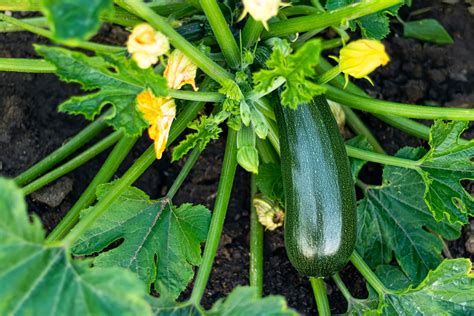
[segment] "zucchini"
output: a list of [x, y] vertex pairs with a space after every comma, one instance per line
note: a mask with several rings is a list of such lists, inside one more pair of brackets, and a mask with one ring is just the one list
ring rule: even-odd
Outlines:
[[309, 277], [324, 277], [332, 275], [346, 265], [355, 247], [356, 233], [356, 209], [355, 192], [348, 159], [340, 132], [326, 100], [322, 95], [307, 104], [300, 104], [296, 110], [277, 106], [276, 112], [281, 150], [281, 163], [286, 209], [284, 229], [285, 247], [290, 261], [297, 271]]

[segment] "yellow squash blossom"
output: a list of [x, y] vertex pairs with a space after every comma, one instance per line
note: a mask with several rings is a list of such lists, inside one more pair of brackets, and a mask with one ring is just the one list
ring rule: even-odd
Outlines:
[[195, 91], [198, 90], [195, 83], [195, 79], [197, 70], [197, 66], [184, 54], [180, 50], [175, 49], [171, 54], [168, 59], [168, 63], [164, 72], [164, 76], [167, 80], [169, 87], [175, 89], [180, 89], [183, 85], [190, 84]]
[[248, 12], [255, 21], [260, 21], [264, 26], [268, 31], [268, 26], [267, 21], [278, 14], [279, 7], [290, 5], [289, 4], [283, 3], [279, 0], [243, 0], [244, 10], [240, 19], [242, 19]]
[[340, 71], [345, 74], [346, 84], [347, 84], [349, 75], [355, 78], [364, 78], [368, 80], [373, 84], [371, 80], [368, 76], [370, 73], [380, 66], [386, 65], [391, 60], [386, 52], [384, 45], [378, 40], [361, 39], [350, 43], [340, 50], [339, 65]]
[[149, 122], [150, 126], [148, 130], [149, 136], [154, 142], [156, 158], [160, 160], [166, 147], [169, 133], [171, 126], [176, 114], [176, 106], [173, 98], [165, 97], [155, 97], [152, 92], [148, 90], [145, 90], [137, 96], [137, 106], [140, 112], [144, 114], [145, 119]]
[[154, 30], [149, 24], [143, 23], [135, 26], [127, 41], [127, 46], [128, 52], [132, 54], [132, 57], [140, 68], [145, 69], [158, 62], [158, 58], [167, 52], [170, 48], [168, 38], [163, 34]]

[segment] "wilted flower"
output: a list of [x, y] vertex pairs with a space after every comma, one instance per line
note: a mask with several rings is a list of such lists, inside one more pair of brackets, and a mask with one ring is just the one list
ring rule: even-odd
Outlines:
[[340, 50], [339, 65], [340, 71], [344, 73], [346, 78], [346, 83], [347, 85], [349, 75], [355, 78], [365, 78], [372, 83], [372, 82], [368, 75], [378, 67], [385, 65], [391, 60], [385, 50], [384, 46], [381, 42], [376, 40], [362, 39], [350, 43]]
[[242, 19], [248, 12], [255, 21], [260, 21], [264, 26], [268, 31], [268, 26], [267, 21], [278, 14], [279, 7], [290, 5], [281, 2], [280, 0], [243, 0], [244, 10], [241, 17]]
[[258, 217], [258, 220], [262, 226], [271, 231], [283, 225], [285, 214], [283, 209], [279, 206], [278, 202], [273, 201], [265, 196], [260, 195], [256, 195], [252, 201]]
[[175, 89], [180, 89], [183, 85], [188, 84], [192, 86], [195, 91], [198, 90], [195, 83], [195, 79], [197, 70], [197, 66], [184, 54], [180, 50], [175, 49], [171, 54], [168, 59], [168, 63], [164, 72], [164, 76], [167, 80], [168, 84], [168, 87]]
[[135, 26], [127, 41], [127, 49], [140, 68], [145, 69], [158, 62], [158, 57], [166, 53], [170, 49], [168, 38], [163, 34], [154, 30], [149, 24], [143, 23]]
[[149, 122], [150, 126], [148, 130], [149, 136], [154, 141], [155, 152], [157, 160], [161, 158], [166, 146], [170, 129], [176, 114], [176, 106], [173, 98], [165, 97], [155, 97], [152, 92], [148, 90], [145, 90], [136, 97], [138, 109], [144, 114], [145, 119]]

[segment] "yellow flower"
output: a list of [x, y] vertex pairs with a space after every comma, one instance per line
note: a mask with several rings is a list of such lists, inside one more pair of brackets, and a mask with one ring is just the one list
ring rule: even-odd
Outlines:
[[166, 53], [169, 49], [169, 42], [166, 36], [163, 34], [154, 30], [149, 24], [143, 23], [135, 26], [127, 41], [127, 49], [140, 68], [145, 69], [158, 62], [158, 57]]
[[244, 10], [240, 18], [241, 20], [248, 12], [255, 21], [260, 21], [264, 26], [268, 31], [268, 26], [267, 21], [278, 14], [279, 7], [287, 6], [290, 4], [283, 3], [279, 0], [243, 0]]
[[166, 147], [169, 133], [171, 126], [176, 114], [176, 106], [173, 98], [165, 97], [155, 97], [152, 92], [148, 90], [145, 90], [136, 97], [138, 109], [144, 114], [145, 119], [149, 122], [150, 126], [148, 130], [149, 136], [154, 142], [155, 153], [157, 159], [161, 159], [163, 153]]
[[185, 55], [179, 50], [175, 49], [171, 54], [168, 59], [168, 63], [164, 72], [164, 77], [167, 79], [168, 87], [174, 89], [179, 89], [186, 84], [190, 84], [196, 92], [198, 89], [195, 83], [195, 79], [197, 70], [197, 66]]
[[264, 196], [257, 194], [252, 200], [255, 210], [257, 214], [258, 220], [266, 229], [272, 231], [279, 227], [283, 225], [285, 214], [284, 210], [279, 206], [278, 202], [272, 200]]
[[340, 71], [345, 74], [346, 84], [347, 84], [349, 75], [355, 78], [365, 78], [373, 84], [368, 75], [378, 67], [385, 65], [391, 60], [385, 50], [384, 46], [381, 42], [376, 40], [362, 39], [350, 43], [340, 50], [339, 65]]

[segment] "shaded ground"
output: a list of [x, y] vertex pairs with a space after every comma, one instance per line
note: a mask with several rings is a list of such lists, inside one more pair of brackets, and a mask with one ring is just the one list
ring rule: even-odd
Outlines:
[[[474, 104], [473, 80], [474, 76], [474, 19], [469, 13], [465, 4], [448, 5], [437, 1], [431, 9], [413, 19], [436, 17], [447, 29], [456, 41], [453, 45], [442, 47], [400, 37], [400, 27], [394, 24], [395, 32], [386, 42], [392, 61], [374, 75], [375, 87], [359, 82], [373, 96], [394, 101], [468, 107]], [[86, 122], [80, 118], [57, 113], [55, 106], [70, 96], [81, 93], [77, 85], [61, 83], [54, 75], [32, 74], [0, 73], [0, 174], [8, 176], [16, 175], [55, 149], [85, 126]], [[205, 293], [204, 304], [207, 308], [217, 299], [224, 296], [235, 286], [248, 283], [249, 175], [238, 169], [223, 235], [209, 285]], [[297, 274], [288, 262], [283, 245], [282, 230], [265, 234], [265, 294], [280, 294], [286, 297], [290, 305], [303, 314], [312, 314], [316, 312], [309, 283]], [[175, 199], [177, 203], [186, 202], [201, 203], [212, 209], [219, 177], [224, 147], [224, 138], [209, 145]], [[29, 200], [30, 208], [39, 215], [48, 230], [55, 226], [90, 181], [106, 157], [105, 153], [67, 176], [68, 191], [66, 185], [61, 185], [54, 194], [65, 194], [65, 199], [54, 208]], [[171, 165], [168, 159], [156, 162], [135, 184], [156, 198], [164, 193], [179, 171], [182, 162]], [[385, 125], [368, 115], [361, 115], [390, 154], [404, 146], [419, 146], [425, 143]], [[0, 34], [0, 57], [34, 57], [31, 43], [38, 41], [37, 37], [24, 33]], [[361, 297], [366, 294], [365, 283], [350, 264], [341, 274], [355, 296]], [[345, 312], [345, 300], [330, 280], [328, 286], [332, 311], [338, 313]], [[467, 226], [462, 238], [448, 245], [454, 257], [469, 256], [465, 244], [471, 233]], [[124, 42], [126, 34], [118, 28], [105, 27], [98, 39], [113, 43]], [[119, 171], [118, 176], [141, 154], [150, 143], [146, 138], [140, 140]], [[380, 167], [369, 163], [362, 176], [370, 183], [380, 183]], [[415, 1], [415, 6], [411, 11], [430, 6], [432, 1]], [[408, 19], [407, 10], [403, 10], [401, 16]], [[472, 138], [472, 129], [465, 137]]]

